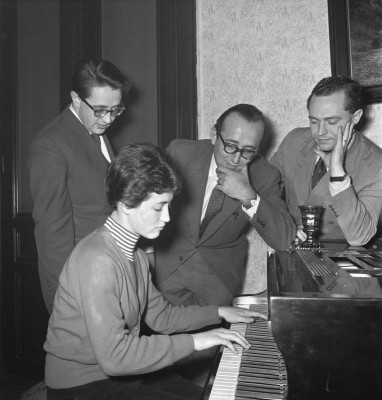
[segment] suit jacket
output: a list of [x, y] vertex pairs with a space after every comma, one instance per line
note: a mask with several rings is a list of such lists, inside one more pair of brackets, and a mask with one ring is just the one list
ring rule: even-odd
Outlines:
[[[38, 262], [40, 278], [44, 299], [48, 309], [51, 313], [54, 295], [58, 284], [58, 277], [65, 262], [76, 243], [82, 238], [103, 224], [110, 212], [105, 189], [105, 180], [108, 164], [100, 149], [87, 130], [67, 107], [59, 116], [38, 133], [31, 143], [29, 164], [30, 170], [30, 187], [33, 200], [33, 217], [35, 224], [35, 236], [38, 253]], [[105, 143], [112, 158], [114, 153], [105, 134]]]
[[257, 211], [251, 222], [242, 209], [241, 203], [235, 199], [225, 196], [222, 210], [208, 225], [200, 239], [199, 230], [203, 201], [213, 149], [213, 145], [210, 140], [189, 141], [185, 140], [174, 140], [169, 144], [168, 153], [179, 172], [184, 186], [181, 194], [174, 199], [170, 209], [171, 220], [162, 233], [155, 247], [155, 256], [156, 260], [154, 273], [157, 282], [161, 282], [193, 255], [198, 252], [207, 265], [214, 270], [234, 296], [238, 294], [241, 286], [247, 257], [247, 243], [246, 234], [251, 223], [266, 242], [272, 247], [279, 250], [286, 250], [290, 246], [296, 232], [294, 224], [281, 197], [279, 172], [260, 156], [249, 165], [249, 174], [252, 186], [261, 198]]
[[376, 232], [378, 219], [382, 209], [382, 150], [358, 132], [354, 133], [353, 141], [346, 153], [344, 167], [351, 179], [351, 187], [332, 197], [329, 190], [329, 184], [330, 172], [328, 171], [311, 192], [310, 189], [310, 182], [316, 158], [316, 154], [312, 151], [317, 146], [311, 135], [309, 128], [297, 128], [288, 134], [271, 160], [274, 165], [281, 171], [284, 181], [287, 205], [289, 210], [297, 224], [301, 224], [301, 216], [298, 205], [320, 205], [324, 207], [321, 217], [321, 224], [320, 239], [345, 239], [352, 245], [362, 245], [368, 242]]

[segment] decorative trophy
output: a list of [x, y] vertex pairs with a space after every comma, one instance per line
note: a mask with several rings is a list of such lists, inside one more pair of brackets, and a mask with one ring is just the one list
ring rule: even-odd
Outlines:
[[303, 205], [299, 207], [301, 212], [302, 218], [303, 228], [307, 235], [307, 239], [301, 243], [300, 248], [311, 249], [315, 249], [321, 247], [320, 243], [316, 240], [316, 236], [319, 231], [321, 215], [322, 210], [323, 206], [317, 206]]

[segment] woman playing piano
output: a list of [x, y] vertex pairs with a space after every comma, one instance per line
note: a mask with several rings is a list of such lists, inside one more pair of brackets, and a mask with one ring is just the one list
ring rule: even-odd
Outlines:
[[[61, 274], [44, 347], [46, 351], [45, 380], [48, 387], [48, 400], [127, 399], [195, 399], [200, 397], [200, 388], [174, 374], [168, 367], [195, 351], [200, 351], [218, 345], [226, 345], [236, 354], [232, 341], [246, 348], [250, 345], [241, 334], [221, 328], [193, 334], [180, 332], [194, 331], [204, 326], [218, 324], [222, 317], [229, 322], [253, 322], [255, 318], [265, 317], [258, 313], [238, 308], [210, 306], [172, 306], [162, 296], [152, 283], [146, 254], [135, 246], [140, 236], [150, 239], [156, 238], [169, 220], [169, 206], [174, 194], [181, 188], [179, 179], [159, 149], [149, 144], [127, 145], [112, 162], [109, 167], [106, 182], [108, 200], [112, 211], [105, 224], [78, 243], [66, 262]], [[156, 333], [149, 336], [140, 335], [140, 324], [142, 320]]]

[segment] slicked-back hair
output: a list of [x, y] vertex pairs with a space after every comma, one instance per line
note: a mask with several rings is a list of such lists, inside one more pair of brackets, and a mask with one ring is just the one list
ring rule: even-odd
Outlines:
[[178, 194], [181, 189], [181, 182], [179, 177], [162, 151], [157, 147], [149, 143], [125, 145], [112, 161], [108, 169], [106, 181], [106, 187], [107, 197], [109, 204], [113, 211], [117, 209], [118, 202], [121, 202], [129, 208], [136, 208], [153, 193], [161, 194], [167, 192]]
[[101, 59], [90, 59], [88, 60], [80, 61], [75, 68], [75, 69], [72, 79], [72, 90], [82, 97], [86, 98], [90, 97], [92, 88], [97, 87], [110, 87], [113, 89], [120, 89], [122, 93], [127, 93], [131, 85], [129, 80], [115, 65], [108, 61]]
[[229, 115], [233, 113], [237, 113], [248, 122], [262, 122], [265, 128], [265, 120], [264, 116], [261, 111], [251, 104], [246, 104], [242, 103], [231, 107], [222, 113], [220, 117], [217, 120], [214, 126], [216, 132], [221, 132], [221, 128], [225, 120]]
[[308, 110], [312, 96], [328, 96], [338, 92], [343, 92], [345, 95], [345, 111], [349, 111], [351, 113], [363, 108], [362, 93], [362, 89], [360, 84], [355, 80], [348, 77], [342, 76], [336, 76], [334, 77], [326, 77], [324, 78], [316, 84], [307, 100], [307, 106]]

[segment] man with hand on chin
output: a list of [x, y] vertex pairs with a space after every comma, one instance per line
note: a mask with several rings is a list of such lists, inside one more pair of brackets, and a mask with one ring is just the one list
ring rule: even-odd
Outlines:
[[44, 300], [49, 313], [51, 313], [59, 275], [68, 256], [79, 240], [103, 224], [110, 212], [105, 190], [105, 179], [107, 168], [115, 154], [105, 134], [106, 130], [125, 109], [122, 103], [122, 94], [130, 88], [130, 82], [115, 65], [105, 60], [91, 59], [78, 63], [72, 79], [71, 104], [66, 107], [61, 114], [36, 135], [31, 144], [29, 164], [30, 172], [30, 186], [33, 203], [32, 215], [34, 219], [40, 281]]
[[229, 305], [234, 297], [241, 293], [247, 257], [247, 242], [246, 233], [252, 225], [269, 246], [278, 250], [285, 250], [289, 248], [296, 234], [296, 228], [281, 198], [280, 174], [278, 170], [271, 165], [258, 153], [260, 145], [265, 133], [265, 123], [263, 114], [251, 104], [237, 104], [224, 112], [216, 122], [211, 140], [202, 140], [194, 141], [179, 139], [172, 141], [167, 150], [169, 156], [177, 168], [183, 181], [184, 187], [180, 196], [174, 200], [171, 210], [172, 219], [155, 245], [155, 267], [153, 271], [158, 288], [172, 304]]
[[296, 128], [286, 136], [271, 161], [280, 171], [283, 176], [287, 206], [298, 227], [297, 240], [306, 240], [306, 235], [302, 229], [301, 213], [297, 205], [323, 205], [319, 240], [332, 240], [345, 239], [351, 245], [363, 245], [369, 242], [377, 230], [378, 219], [382, 210], [382, 150], [353, 128], [359, 122], [363, 113], [361, 94], [361, 87], [357, 81], [346, 77], [325, 77], [315, 86], [307, 101], [309, 116], [310, 128]]

